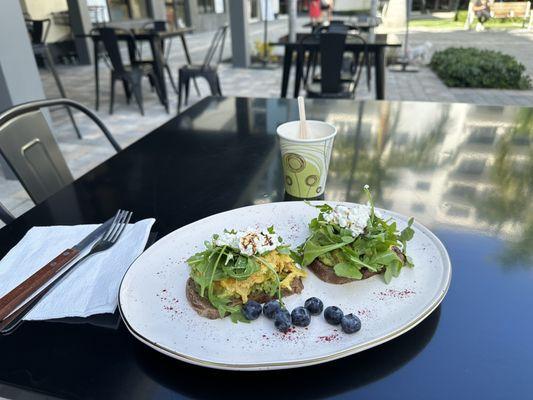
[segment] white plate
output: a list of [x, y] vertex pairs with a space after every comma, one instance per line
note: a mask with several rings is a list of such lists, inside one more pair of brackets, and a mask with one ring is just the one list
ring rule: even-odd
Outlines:
[[[308, 328], [296, 328], [287, 335], [276, 331], [272, 321], [263, 316], [249, 324], [234, 324], [229, 319], [211, 320], [200, 317], [188, 304], [185, 294], [185, 283], [189, 276], [188, 257], [204, 248], [203, 242], [225, 229], [244, 229], [251, 226], [266, 227], [273, 225], [286, 242], [295, 246], [301, 244], [308, 234], [308, 222], [318, 214], [318, 210], [302, 202], [284, 202], [245, 207], [211, 216], [176, 230], [155, 243], [132, 264], [122, 282], [119, 295], [119, 309], [130, 332], [142, 342], [162, 353], [183, 361], [212, 368], [240, 370], [259, 370], [291, 368], [321, 363], [359, 352], [390, 340], [414, 327], [430, 314], [444, 298], [450, 283], [451, 267], [447, 252], [437, 237], [419, 223], [414, 223], [415, 236], [408, 244], [408, 252], [416, 267], [402, 269], [402, 274], [387, 285], [380, 276], [343, 285], [333, 285], [321, 281], [309, 270], [302, 294], [287, 297], [285, 302], [289, 310], [304, 303], [307, 298], [315, 296], [323, 300], [325, 306], [337, 305], [346, 313], [354, 312], [362, 320], [362, 329], [357, 333], [349, 335], [326, 323], [322, 315], [314, 318]], [[397, 221], [399, 230], [406, 226], [407, 218], [396, 213], [380, 209], [384, 217], [392, 217]]]

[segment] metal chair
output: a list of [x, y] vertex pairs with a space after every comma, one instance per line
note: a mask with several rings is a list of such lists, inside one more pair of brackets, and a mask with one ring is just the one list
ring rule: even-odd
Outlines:
[[15, 218], [0, 202], [0, 221], [7, 225], [8, 223], [12, 222]]
[[[320, 44], [319, 48], [320, 56], [320, 67], [321, 71], [319, 80], [306, 85], [307, 93], [308, 97], [315, 98], [353, 98], [355, 95], [355, 91], [361, 75], [362, 67], [368, 64], [368, 52], [366, 48], [366, 41], [359, 35], [340, 32], [326, 32], [320, 34]], [[342, 69], [344, 58], [346, 40], [348, 36], [355, 38], [363, 43], [364, 47], [362, 58], [360, 54], [354, 55], [355, 59], [350, 68], [348, 76], [342, 74]]]
[[[67, 96], [59, 76], [56, 71], [54, 62], [46, 41], [52, 21], [49, 19], [38, 20], [30, 19], [25, 19], [27, 29], [32, 41], [32, 46], [34, 54], [42, 58], [44, 64], [51, 72], [61, 97], [66, 98]], [[82, 139], [82, 137], [71, 110], [67, 107], [67, 112], [79, 139]]]
[[[111, 78], [111, 92], [109, 113], [112, 115], [113, 111], [115, 92], [115, 82], [120, 79], [123, 83], [128, 104], [132, 93], [138, 105], [141, 113], [144, 116], [141, 81], [144, 76], [148, 77], [152, 86], [155, 86], [157, 94], [163, 105], [161, 91], [158, 80], [151, 65], [144, 63], [135, 62], [133, 58], [130, 61], [130, 65], [125, 65], [122, 59], [117, 35], [117, 31], [125, 32], [126, 34], [130, 34], [129, 32], [113, 28], [98, 28], [98, 31], [112, 65]], [[134, 38], [132, 37], [128, 44], [130, 52], [130, 58], [135, 56], [136, 51]]]
[[0, 114], [0, 152], [31, 198], [36, 204], [41, 202], [67, 184], [74, 180], [55, 140], [45, 117], [40, 110], [47, 107], [60, 106], [72, 107], [82, 112], [97, 124], [117, 153], [121, 148], [102, 121], [90, 110], [81, 104], [72, 100], [59, 98], [60, 99], [41, 100], [20, 104]]
[[185, 104], [188, 104], [188, 98], [190, 82], [190, 78], [202, 77], [206, 79], [209, 85], [212, 95], [222, 95], [218, 73], [218, 66], [222, 59], [224, 49], [225, 39], [227, 33], [228, 25], [225, 25], [217, 30], [205, 57], [203, 64], [199, 65], [186, 65], [181, 67], [178, 72], [178, 85], [179, 89], [178, 98], [178, 106], [177, 111], [180, 112], [182, 102], [183, 92], [185, 89]]
[[[168, 39], [168, 46], [165, 48], [164, 40], [161, 40], [161, 48], [163, 55], [162, 61], [164, 65], [163, 66], [169, 77], [171, 85], [177, 95], [178, 92], [177, 87], [173, 78], [171, 70], [168, 61], [171, 49], [172, 43], [172, 39]], [[167, 29], [167, 21], [163, 20], [156, 20], [146, 23], [142, 28], [148, 30], [155, 32], [165, 32]], [[147, 63], [152, 64], [155, 62], [152, 60], [142, 60], [142, 46], [140, 46], [140, 63]], [[198, 88], [195, 81], [196, 88], [199, 94]]]

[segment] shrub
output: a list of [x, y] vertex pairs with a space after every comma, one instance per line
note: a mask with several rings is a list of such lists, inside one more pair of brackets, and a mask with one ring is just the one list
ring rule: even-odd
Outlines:
[[487, 50], [481, 50], [474, 48], [449, 48], [444, 50], [435, 52], [430, 63], [430, 67], [447, 86], [454, 87], [488, 88], [507, 89], [527, 89], [531, 87], [531, 81], [529, 77], [525, 72], [525, 67], [513, 57], [499, 52]]

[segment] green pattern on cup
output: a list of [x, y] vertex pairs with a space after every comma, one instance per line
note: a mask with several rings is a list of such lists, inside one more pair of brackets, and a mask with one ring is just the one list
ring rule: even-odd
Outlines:
[[321, 195], [324, 191], [329, 163], [334, 138], [316, 143], [298, 143], [281, 138], [280, 140], [286, 192], [292, 196], [300, 198], [312, 198]]

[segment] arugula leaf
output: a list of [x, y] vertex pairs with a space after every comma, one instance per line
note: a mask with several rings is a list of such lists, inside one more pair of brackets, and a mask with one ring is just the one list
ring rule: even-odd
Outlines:
[[384, 282], [388, 284], [392, 279], [392, 272], [390, 267], [388, 267], [385, 269], [384, 278]]
[[388, 265], [396, 261], [401, 261], [398, 256], [394, 251], [390, 250], [385, 252], [381, 253], [375, 255], [370, 259], [369, 264], [386, 265]]
[[413, 238], [414, 234], [414, 230], [411, 227], [415, 219], [411, 217], [408, 221], [408, 226], [401, 231], [399, 238], [402, 244], [402, 249], [405, 255], [406, 249], [406, 243]]
[[234, 323], [242, 322], [245, 323], [250, 323], [251, 321], [245, 318], [242, 312], [242, 309], [239, 309], [239, 311], [234, 312], [230, 314], [231, 321]]
[[360, 270], [352, 264], [346, 263], [339, 263], [334, 266], [334, 270], [337, 276], [355, 279], [360, 279], [362, 278], [362, 274]]
[[290, 256], [293, 260], [294, 262], [300, 264], [298, 265], [303, 265], [303, 257], [300, 251], [293, 251], [291, 249], [290, 253]]
[[321, 245], [311, 240], [306, 242], [304, 249], [304, 254], [302, 262], [304, 266], [306, 266], [312, 263], [314, 259], [321, 255], [342, 247], [348, 244], [342, 241], [338, 243], [327, 245]]

